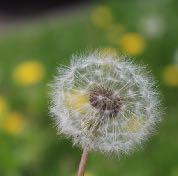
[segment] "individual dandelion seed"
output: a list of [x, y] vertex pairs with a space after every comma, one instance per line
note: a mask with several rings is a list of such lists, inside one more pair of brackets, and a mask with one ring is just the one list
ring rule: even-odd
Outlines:
[[147, 139], [154, 129], [156, 124], [160, 121], [160, 106], [159, 95], [155, 88], [155, 83], [151, 76], [147, 73], [145, 67], [136, 65], [126, 57], [116, 56], [104, 53], [104, 55], [101, 50], [81, 56], [75, 56], [72, 58], [71, 63], [68, 68], [59, 68], [58, 73], [52, 85], [51, 98], [51, 104], [50, 111], [55, 120], [58, 131], [72, 138], [74, 145], [78, 145], [84, 150], [81, 161], [78, 173], [78, 176], [84, 175], [85, 168], [87, 161], [89, 151], [98, 151], [111, 154], [113, 153], [118, 155], [123, 154], [127, 154], [131, 152]]

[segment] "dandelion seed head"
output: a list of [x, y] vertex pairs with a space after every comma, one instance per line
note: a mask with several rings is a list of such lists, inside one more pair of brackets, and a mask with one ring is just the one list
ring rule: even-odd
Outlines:
[[102, 51], [96, 51], [87, 55], [79, 56], [73, 56], [71, 63], [68, 68], [60, 68], [52, 86], [51, 101], [50, 111], [55, 120], [58, 131], [73, 139], [73, 143], [85, 149], [104, 152], [102, 153], [115, 153], [119, 154], [131, 152], [146, 140], [155, 128], [156, 124], [160, 121], [160, 106], [159, 95], [155, 89], [155, 83], [144, 67], [136, 65], [126, 57], [114, 56], [110, 57], [106, 54], [102, 55]]

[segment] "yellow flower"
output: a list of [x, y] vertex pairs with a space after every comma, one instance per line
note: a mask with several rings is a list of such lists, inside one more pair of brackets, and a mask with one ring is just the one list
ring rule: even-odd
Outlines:
[[115, 43], [117, 44], [118, 41], [116, 39], [120, 37], [120, 36], [124, 31], [124, 27], [120, 24], [111, 24], [111, 26], [109, 26], [109, 27], [106, 34], [107, 36], [107, 40], [108, 38], [109, 42], [116, 44]]
[[94, 176], [94, 174], [90, 172], [87, 172], [83, 175], [86, 176]]
[[119, 42], [120, 45], [122, 49], [126, 52], [131, 55], [135, 55], [133, 56], [141, 54], [144, 50], [145, 46], [145, 41], [139, 34], [135, 33], [128, 33], [122, 36], [120, 41]]
[[9, 110], [6, 98], [2, 96], [0, 96], [0, 128], [1, 128], [5, 118], [8, 112], [8, 108]]
[[4, 97], [0, 96], [0, 119], [4, 118], [4, 117], [8, 110], [8, 105], [6, 99]]
[[101, 53], [102, 59], [105, 58], [103, 59], [107, 59], [107, 56], [114, 58], [118, 57], [117, 56], [117, 50], [114, 48], [103, 48], [102, 50], [101, 48]]
[[92, 11], [91, 18], [91, 19], [94, 25], [96, 25], [98, 27], [106, 28], [111, 25], [111, 24], [113, 20], [112, 14], [110, 8], [106, 6], [100, 6], [96, 8]]
[[135, 133], [142, 129], [144, 124], [144, 120], [143, 119], [139, 119], [136, 115], [133, 114], [132, 118], [129, 119], [127, 123], [123, 126], [123, 130], [127, 132]]
[[32, 85], [37, 83], [41, 81], [44, 77], [45, 71], [44, 66], [40, 62], [32, 60], [28, 61], [27, 61], [17, 66], [14, 71], [13, 74], [14, 81], [20, 85], [25, 86]]
[[178, 86], [178, 65], [170, 65], [166, 67], [164, 71], [163, 76], [165, 83], [170, 86]]
[[140, 130], [142, 128], [141, 123], [138, 119], [134, 118], [136, 119], [130, 119], [127, 125], [127, 130], [130, 132], [136, 132]]
[[72, 91], [64, 94], [65, 102], [66, 106], [67, 106], [71, 109], [79, 112], [82, 113], [86, 112], [89, 106], [90, 106], [89, 101], [89, 96], [87, 95], [83, 92], [79, 90], [75, 90], [77, 91]]
[[12, 113], [10, 113], [6, 118], [4, 122], [3, 128], [5, 132], [9, 133], [10, 134], [17, 134], [21, 132], [23, 130], [24, 126], [24, 116], [23, 118], [22, 114], [14, 112]]

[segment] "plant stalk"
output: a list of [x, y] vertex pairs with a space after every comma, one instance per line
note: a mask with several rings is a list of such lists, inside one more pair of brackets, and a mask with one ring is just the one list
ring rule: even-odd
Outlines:
[[84, 150], [83, 151], [83, 155], [82, 153], [81, 160], [79, 166], [78, 172], [77, 176], [84, 176], [87, 163], [88, 159], [88, 151]]

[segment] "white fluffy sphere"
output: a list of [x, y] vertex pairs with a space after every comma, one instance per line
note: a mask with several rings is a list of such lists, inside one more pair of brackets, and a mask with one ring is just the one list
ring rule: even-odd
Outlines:
[[96, 52], [81, 56], [75, 56], [72, 58], [70, 66], [66, 68], [59, 68], [58, 73], [52, 85], [51, 102], [50, 111], [55, 118], [55, 122], [59, 132], [65, 134], [73, 139], [74, 144], [78, 145], [85, 149], [99, 151], [106, 153], [115, 153], [119, 154], [124, 153], [129, 153], [145, 140], [148, 136], [155, 129], [155, 125], [160, 119], [160, 114], [159, 107], [160, 103], [158, 94], [155, 90], [155, 83], [150, 75], [149, 77], [144, 67], [136, 65], [126, 58], [114, 56], [110, 53], [106, 54], [101, 51], [94, 51]]

